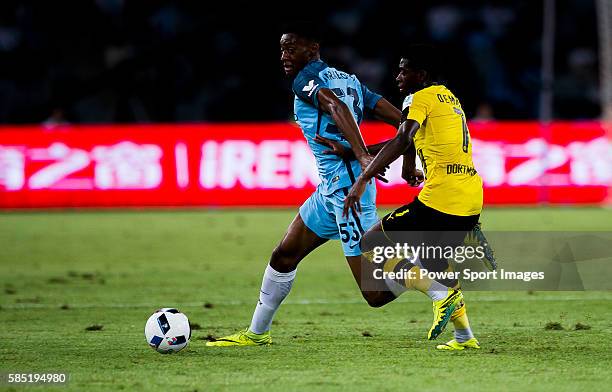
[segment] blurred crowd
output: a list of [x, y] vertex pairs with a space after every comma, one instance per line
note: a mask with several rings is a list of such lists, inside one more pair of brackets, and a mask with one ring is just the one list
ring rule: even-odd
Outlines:
[[[141, 0], [18, 1], [4, 0], [0, 4], [0, 123], [44, 123], [50, 126], [65, 123], [133, 122], [250, 121], [286, 120], [292, 116], [292, 97], [290, 85], [281, 72], [279, 60], [279, 28], [287, 18], [316, 19], [325, 29], [322, 56], [329, 64], [356, 74], [372, 89], [385, 95], [399, 105], [400, 100], [394, 79], [402, 47], [412, 43], [429, 43], [438, 47], [444, 57], [446, 83], [462, 101], [465, 110], [471, 119], [534, 119], [538, 117], [539, 105], [542, 23], [542, 1], [517, 1], [405, 2], [368, 0], [286, 3], [269, 2], [220, 4], [200, 1]], [[554, 116], [561, 119], [596, 118], [600, 113], [598, 90], [597, 27], [594, 0], [566, 0], [557, 4], [555, 54]]]

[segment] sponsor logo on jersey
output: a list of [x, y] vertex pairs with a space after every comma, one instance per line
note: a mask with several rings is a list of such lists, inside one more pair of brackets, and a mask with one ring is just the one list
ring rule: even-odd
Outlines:
[[408, 213], [409, 211], [409, 209], [408, 208], [403, 211], [398, 211], [391, 214], [387, 219], [388, 220], [394, 219], [396, 217], [400, 217]]
[[457, 163], [453, 164], [448, 164], [446, 168], [446, 173], [449, 174], [466, 174], [470, 176], [474, 176], [477, 172], [474, 167], [469, 166], [461, 164], [455, 164]]
[[302, 91], [307, 92], [308, 92], [308, 96], [310, 97], [314, 91], [319, 85], [314, 83], [314, 80], [310, 80], [308, 84], [309, 85], [304, 86], [302, 90]]

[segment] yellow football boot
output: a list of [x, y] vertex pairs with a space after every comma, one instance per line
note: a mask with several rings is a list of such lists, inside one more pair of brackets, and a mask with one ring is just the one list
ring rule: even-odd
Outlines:
[[447, 324], [450, 320], [455, 309], [459, 307], [463, 300], [463, 295], [460, 290], [449, 288], [447, 296], [441, 300], [433, 302], [433, 323], [428, 333], [428, 340], [435, 340], [445, 329]]
[[260, 334], [256, 334], [246, 329], [245, 329], [238, 332], [206, 343], [206, 346], [226, 347], [231, 346], [249, 346], [270, 345], [272, 342], [271, 336], [269, 331]]
[[476, 338], [472, 338], [464, 342], [458, 342], [454, 339], [444, 344], [437, 345], [435, 349], [441, 350], [456, 351], [465, 350], [466, 348], [471, 349], [480, 349], [480, 345]]

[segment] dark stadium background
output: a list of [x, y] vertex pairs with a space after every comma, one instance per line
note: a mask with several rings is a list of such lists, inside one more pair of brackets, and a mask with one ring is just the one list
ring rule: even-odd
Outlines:
[[[0, 3], [0, 123], [11, 124], [52, 122], [93, 123], [236, 121], [286, 120], [291, 117], [291, 94], [279, 68], [279, 27], [285, 19], [309, 19], [318, 21], [326, 32], [323, 44], [323, 58], [332, 65], [355, 73], [373, 89], [397, 100], [393, 78], [402, 46], [416, 42], [431, 42], [445, 53], [449, 85], [461, 99], [469, 119], [537, 119], [539, 115], [543, 21], [543, 1], [467, 1], [457, 2], [377, 1], [373, 0], [318, 2], [233, 2], [223, 5], [218, 2], [151, 0], [16, 1], [5, 0]], [[556, 2], [554, 53], [553, 117], [559, 119], [596, 119], [600, 114], [598, 68], [598, 36], [594, 1], [567, 0]]]

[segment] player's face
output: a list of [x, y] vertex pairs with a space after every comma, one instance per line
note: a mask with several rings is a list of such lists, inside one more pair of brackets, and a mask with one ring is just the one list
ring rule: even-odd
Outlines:
[[283, 34], [280, 41], [281, 55], [280, 59], [284, 71], [287, 76], [295, 76], [315, 55], [318, 48], [317, 44], [310, 43], [294, 34]]
[[405, 59], [401, 59], [399, 66], [399, 72], [396, 79], [400, 93], [407, 94], [419, 89], [422, 85], [424, 81], [424, 72], [415, 70], [409, 66], [409, 62]]

